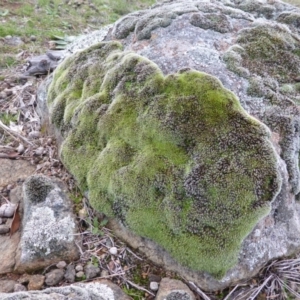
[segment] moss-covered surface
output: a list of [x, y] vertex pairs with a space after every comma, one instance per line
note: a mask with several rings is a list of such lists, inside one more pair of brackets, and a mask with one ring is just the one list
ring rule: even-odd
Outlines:
[[246, 68], [253, 74], [257, 74], [264, 77], [268, 75], [271, 77], [276, 78], [279, 82], [284, 83], [293, 82], [293, 78], [300, 72], [300, 56], [297, 54], [300, 47], [299, 41], [286, 27], [269, 23], [267, 24], [262, 24], [243, 30], [237, 40], [238, 43], [242, 46], [244, 50], [242, 54], [242, 61], [238, 62], [241, 66]]
[[220, 278], [236, 263], [241, 243], [257, 222], [270, 211], [270, 203], [280, 188], [280, 177], [277, 170], [276, 158], [265, 127], [255, 119], [251, 118], [241, 107], [236, 97], [215, 78], [206, 74], [194, 71], [164, 76], [157, 66], [150, 61], [138, 55], [123, 51], [120, 43], [110, 42], [94, 46], [65, 60], [55, 72], [49, 91], [48, 102], [52, 121], [61, 131], [65, 138], [61, 151], [62, 161], [75, 177], [83, 192], [88, 192], [92, 206], [108, 215], [116, 217], [137, 234], [152, 239], [169, 251], [172, 257], [191, 269], [206, 271]]

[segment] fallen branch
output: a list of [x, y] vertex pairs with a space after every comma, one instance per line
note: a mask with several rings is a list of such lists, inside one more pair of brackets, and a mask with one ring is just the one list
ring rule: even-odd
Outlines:
[[21, 135], [16, 132], [12, 130], [8, 127], [0, 120], [0, 128], [1, 128], [15, 139], [17, 140], [20, 139], [27, 143], [28, 144], [32, 146], [33, 146], [33, 143], [32, 143], [27, 139]]
[[205, 300], [211, 300], [202, 290], [195, 285], [196, 284], [192, 282], [188, 282], [188, 283], [192, 290], [193, 290], [197, 293]]

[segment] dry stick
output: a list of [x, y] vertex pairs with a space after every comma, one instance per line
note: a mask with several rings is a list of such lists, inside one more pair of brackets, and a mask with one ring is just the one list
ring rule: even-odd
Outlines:
[[190, 281], [188, 282], [189, 284], [195, 292], [196, 292], [205, 300], [211, 300], [204, 292], [200, 290], [201, 289], [197, 287], [193, 282]]
[[121, 273], [117, 274], [114, 274], [106, 276], [96, 277], [93, 278], [80, 281], [81, 282], [88, 282], [93, 280], [93, 281], [97, 279], [107, 279], [115, 277], [122, 275], [125, 275], [125, 273]]
[[228, 300], [229, 298], [239, 286], [240, 285], [236, 285], [231, 291], [224, 299], [224, 300]]
[[12, 130], [4, 124], [3, 124], [1, 120], [0, 121], [0, 128], [1, 128], [9, 134], [14, 138], [17, 140], [17, 138], [21, 139], [28, 144], [30, 144], [32, 146], [34, 145], [24, 137], [16, 132]]
[[84, 254], [81, 248], [78, 244], [76, 240], [75, 243], [79, 250], [82, 256]]
[[128, 283], [133, 287], [137, 289], [148, 293], [149, 294], [153, 296], [154, 296], [156, 295], [146, 289], [142, 287], [141, 287], [138, 285], [128, 280], [125, 281]]
[[138, 256], [127, 247], [126, 246], [126, 250], [129, 252], [138, 259], [142, 261], [143, 259]]

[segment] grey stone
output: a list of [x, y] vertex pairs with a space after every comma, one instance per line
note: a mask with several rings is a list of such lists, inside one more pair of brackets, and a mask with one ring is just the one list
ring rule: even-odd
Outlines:
[[64, 277], [65, 277], [66, 281], [70, 283], [74, 283], [75, 281], [75, 273], [76, 275], [75, 269], [73, 264], [71, 264], [67, 266]]
[[14, 292], [16, 292], [27, 291], [26, 287], [23, 285], [19, 283], [16, 283], [14, 286]]
[[78, 271], [83, 271], [83, 266], [81, 265], [76, 265], [75, 270]]
[[56, 266], [58, 269], [64, 269], [67, 265], [68, 264], [64, 261], [61, 261], [57, 263]]
[[196, 299], [192, 291], [182, 282], [178, 280], [166, 278], [163, 278], [160, 283], [159, 289], [157, 294], [155, 300], [196, 300]]
[[85, 271], [86, 279], [91, 279], [97, 277], [100, 273], [100, 268], [96, 266], [95, 266], [92, 264], [87, 264], [85, 267]]
[[78, 271], [75, 276], [77, 277], [75, 278], [82, 279], [83, 277], [84, 275], [85, 277], [85, 273], [82, 271]]
[[10, 293], [14, 291], [14, 287], [17, 282], [13, 280], [0, 280], [0, 293]]
[[46, 285], [51, 286], [57, 285], [64, 277], [65, 271], [61, 269], [55, 269], [45, 275], [45, 281]]
[[79, 257], [78, 249], [75, 243], [75, 235], [76, 229], [75, 218], [72, 212], [72, 203], [66, 194], [66, 188], [62, 182], [58, 180], [51, 180], [45, 176], [37, 175], [28, 178], [23, 185], [24, 209], [24, 215], [22, 219], [22, 229], [20, 242], [17, 250], [15, 270], [19, 272], [32, 271], [63, 260], [75, 260]]
[[9, 232], [10, 230], [10, 228], [6, 225], [0, 225], [0, 234], [5, 234]]
[[68, 286], [58, 287], [54, 287], [48, 288], [42, 291], [17, 292], [11, 294], [1, 293], [0, 291], [0, 300], [18, 300], [22, 299], [31, 300], [51, 300], [55, 299], [84, 300], [89, 300], [93, 299], [102, 300], [130, 300], [131, 298], [124, 294], [120, 288], [116, 285], [106, 280], [102, 280], [97, 282], [72, 284]]

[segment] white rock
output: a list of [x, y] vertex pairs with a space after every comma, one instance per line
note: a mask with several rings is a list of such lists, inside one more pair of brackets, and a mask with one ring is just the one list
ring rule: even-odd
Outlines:
[[110, 254], [115, 255], [117, 255], [118, 252], [116, 247], [111, 247], [109, 250]]
[[159, 284], [156, 282], [150, 282], [150, 289], [153, 291], [157, 291], [159, 287]]
[[79, 271], [83, 271], [83, 266], [81, 265], [77, 265], [75, 268], [75, 270], [79, 272]]

